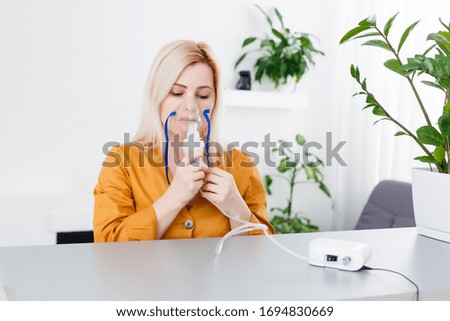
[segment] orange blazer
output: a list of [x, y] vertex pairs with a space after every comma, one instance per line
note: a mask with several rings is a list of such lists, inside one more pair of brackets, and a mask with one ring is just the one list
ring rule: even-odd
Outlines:
[[[152, 204], [165, 193], [168, 187], [165, 175], [164, 160], [158, 148], [147, 149], [131, 144], [112, 147], [103, 164], [94, 193], [95, 202], [93, 224], [95, 242], [127, 241], [140, 240], [152, 240], [156, 239], [157, 218]], [[268, 232], [273, 234], [274, 230], [268, 219], [266, 208], [266, 197], [259, 173], [251, 158], [234, 148], [227, 156], [217, 158], [219, 167], [232, 174], [241, 195], [251, 211], [251, 222], [264, 224], [268, 226]], [[215, 237], [221, 237], [230, 231], [229, 219], [225, 216], [211, 203], [202, 197], [198, 197], [191, 209], [183, 208], [160, 239]], [[248, 234], [262, 234], [262, 231], [252, 231]]]

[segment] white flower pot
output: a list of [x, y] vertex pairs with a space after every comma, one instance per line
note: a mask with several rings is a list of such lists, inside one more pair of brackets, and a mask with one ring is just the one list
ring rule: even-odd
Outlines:
[[433, 172], [425, 168], [415, 168], [412, 172], [412, 182], [413, 202], [415, 219], [418, 233], [422, 235], [447, 242], [450, 242], [450, 174], [445, 174], [437, 172]]

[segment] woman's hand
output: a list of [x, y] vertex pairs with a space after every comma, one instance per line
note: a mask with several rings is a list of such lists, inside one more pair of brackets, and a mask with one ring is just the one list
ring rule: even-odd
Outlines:
[[[174, 176], [168, 191], [172, 197], [172, 199], [177, 201], [182, 208], [191, 201], [198, 192], [204, 183], [203, 181], [207, 167], [202, 160], [198, 162], [190, 161], [188, 155], [186, 155], [177, 166]], [[202, 155], [194, 155], [194, 157], [198, 157], [201, 159]]]
[[[231, 216], [246, 221], [250, 221], [251, 213], [247, 205], [241, 196], [235, 183], [233, 175], [217, 167], [209, 167], [207, 170], [204, 180], [204, 184], [200, 192], [203, 197], [207, 199], [222, 211]], [[232, 228], [233, 228], [242, 224], [230, 221]]]

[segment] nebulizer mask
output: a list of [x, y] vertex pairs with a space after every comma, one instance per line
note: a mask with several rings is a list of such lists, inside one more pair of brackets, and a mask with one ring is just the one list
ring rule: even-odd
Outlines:
[[[196, 101], [190, 104], [180, 104], [179, 109], [169, 114], [164, 123], [164, 128], [166, 144], [164, 153], [166, 180], [170, 186], [168, 163], [169, 141], [169, 126], [170, 124], [171, 131], [182, 144], [184, 154], [189, 156], [189, 158], [195, 162], [198, 162], [202, 159], [192, 159], [193, 155], [197, 155], [205, 153], [206, 157], [206, 163], [208, 167], [210, 166], [209, 153], [209, 142], [211, 127], [209, 115], [211, 110], [205, 106], [199, 106], [198, 102]], [[205, 131], [206, 128], [206, 134], [204, 140], [200, 133]]]

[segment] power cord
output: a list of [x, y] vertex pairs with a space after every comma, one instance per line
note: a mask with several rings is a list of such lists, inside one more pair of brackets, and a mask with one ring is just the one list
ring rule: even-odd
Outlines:
[[389, 272], [397, 274], [403, 277], [416, 287], [416, 301], [419, 301], [419, 289], [418, 285], [409, 278], [403, 274], [399, 272], [387, 269], [381, 268], [374, 268], [366, 266], [364, 266], [359, 270], [373, 270]]

